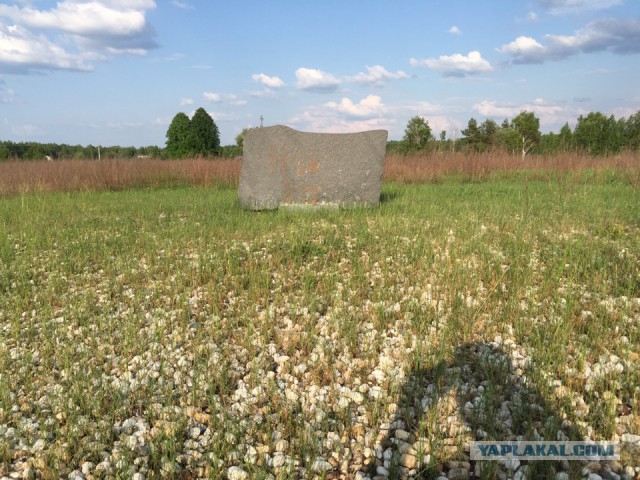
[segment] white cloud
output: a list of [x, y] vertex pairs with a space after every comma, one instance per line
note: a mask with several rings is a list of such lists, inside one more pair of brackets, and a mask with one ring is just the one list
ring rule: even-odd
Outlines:
[[[242, 118], [233, 112], [224, 112], [220, 111], [216, 112], [210, 111], [206, 112], [213, 118], [215, 122], [233, 122], [238, 121]], [[192, 118], [196, 111], [189, 113], [189, 117]]]
[[485, 100], [473, 105], [473, 110], [485, 117], [490, 117], [500, 119], [506, 118], [510, 119], [516, 116], [523, 111], [533, 112], [539, 117], [542, 126], [557, 125], [576, 118], [574, 112], [568, 112], [566, 108], [562, 106], [548, 103], [543, 99], [537, 98], [532, 101], [521, 104], [500, 104], [494, 101]]
[[496, 49], [500, 52], [512, 56], [512, 62], [517, 64], [540, 63], [553, 60], [560, 60], [581, 53], [589, 53], [603, 51], [607, 51], [618, 54], [629, 54], [640, 53], [640, 20], [601, 19], [590, 23], [572, 35], [545, 35], [543, 44], [530, 37], [518, 37], [512, 42]]
[[262, 84], [269, 88], [280, 88], [285, 86], [285, 82], [277, 76], [269, 76], [263, 73], [257, 74], [252, 74], [252, 80]]
[[234, 94], [221, 94], [213, 92], [203, 92], [203, 96], [207, 101], [218, 104], [224, 102], [230, 105], [235, 106], [243, 106], [248, 103], [246, 100], [240, 99]]
[[456, 26], [454, 25], [447, 31], [450, 33], [456, 35], [461, 35], [462, 33], [460, 29]]
[[623, 0], [540, 0], [540, 4], [552, 14], [557, 15], [569, 13], [580, 13], [589, 10], [603, 10], [623, 3]]
[[67, 0], [57, 3], [55, 8], [51, 10], [39, 10], [29, 7], [21, 8], [14, 6], [0, 5], [0, 15], [9, 18], [22, 25], [38, 29], [52, 29], [79, 35], [114, 35], [119, 36], [142, 32], [146, 26], [145, 11], [155, 7], [155, 2], [110, 2], [100, 1], [78, 2]]
[[629, 103], [635, 104], [635, 106], [631, 106], [619, 107], [613, 109], [612, 114], [617, 118], [625, 117], [627, 118], [635, 114], [640, 111], [640, 101], [636, 100]]
[[514, 63], [540, 63], [544, 61], [546, 53], [546, 49], [533, 38], [525, 36], [519, 36], [513, 41], [497, 49], [500, 53], [504, 53], [512, 56], [514, 60]]
[[215, 103], [219, 103], [223, 100], [220, 94], [212, 92], [204, 92], [203, 95], [206, 100]]
[[194, 103], [193, 99], [189, 98], [181, 98], [180, 102], [180, 106], [191, 105]]
[[375, 65], [371, 67], [366, 65], [367, 72], [360, 72], [352, 77], [347, 77], [347, 81], [363, 84], [374, 85], [382, 85], [386, 80], [407, 79], [411, 76], [401, 70], [394, 72], [396, 73], [387, 71], [382, 65]]
[[420, 66], [429, 68], [439, 72], [445, 76], [458, 76], [460, 77], [494, 70], [489, 62], [482, 57], [479, 51], [470, 51], [468, 55], [456, 54], [449, 56], [441, 56], [437, 59], [418, 59], [412, 58], [409, 63], [413, 66]]
[[378, 117], [366, 119], [346, 119], [336, 115], [335, 112], [328, 112], [324, 109], [311, 108], [289, 119], [288, 123], [299, 130], [323, 133], [349, 133], [358, 132], [376, 129], [391, 129], [395, 124], [395, 119], [386, 117]]
[[250, 91], [246, 92], [251, 96], [253, 97], [264, 98], [274, 98], [277, 96], [276, 93], [268, 88], [264, 88], [263, 90], [254, 91]]
[[315, 69], [302, 68], [298, 68], [295, 73], [297, 80], [296, 86], [300, 89], [305, 90], [331, 91], [336, 89], [341, 84], [340, 80], [330, 73]]
[[51, 42], [43, 35], [36, 36], [19, 25], [7, 26], [0, 23], [0, 72], [15, 73], [28, 73], [40, 70], [53, 70], [57, 69], [64, 70], [88, 71], [93, 68], [86, 61], [87, 55], [69, 52], [60, 46]]
[[289, 122], [297, 128], [306, 131], [344, 133], [383, 128], [388, 129], [395, 124], [395, 119], [389, 112], [379, 96], [370, 95], [355, 103], [350, 98], [344, 98], [339, 102], [330, 102], [317, 106], [310, 107], [291, 118]]
[[424, 117], [428, 116], [429, 114], [440, 113], [443, 111], [443, 107], [441, 105], [433, 104], [429, 102], [424, 102], [424, 101], [408, 105], [405, 107], [401, 107], [403, 111], [407, 111], [407, 115], [413, 115], [417, 114]]
[[[5, 41], [0, 49], [4, 52], [4, 58], [0, 62], [7, 71], [19, 64], [21, 73], [55, 69], [89, 70], [88, 61], [105, 60], [111, 55], [122, 54], [143, 55], [149, 50], [157, 47], [154, 28], [146, 22], [146, 14], [148, 10], [155, 8], [155, 0], [93, 0], [89, 1], [63, 0], [50, 9], [38, 9], [30, 6], [0, 5], [0, 17], [14, 22], [13, 27], [2, 24], [4, 37], [9, 37], [9, 44]], [[25, 53], [34, 49], [42, 51], [31, 60]], [[19, 60], [6, 58], [11, 54], [19, 56]], [[8, 29], [15, 29], [8, 34]]]
[[538, 20], [539, 18], [538, 14], [536, 12], [530, 11], [527, 16], [527, 19], [530, 21], [534, 22]]
[[340, 103], [333, 102], [329, 102], [324, 105], [329, 109], [336, 111], [351, 117], [360, 117], [369, 118], [385, 113], [385, 106], [382, 104], [381, 97], [373, 95], [369, 95], [356, 104], [348, 98], [343, 98]]
[[172, 3], [175, 7], [183, 9], [188, 9], [195, 10], [195, 7], [186, 2], [181, 1], [177, 0], [173, 0]]

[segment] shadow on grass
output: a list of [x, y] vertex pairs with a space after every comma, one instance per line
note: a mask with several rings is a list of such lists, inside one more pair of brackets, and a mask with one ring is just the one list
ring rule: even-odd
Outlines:
[[383, 204], [392, 202], [401, 195], [399, 190], [392, 190], [386, 189], [381, 192], [380, 199], [380, 203]]
[[[486, 461], [474, 462], [469, 459], [468, 440], [498, 441], [521, 440], [579, 440], [583, 437], [575, 426], [563, 421], [561, 417], [536, 389], [531, 388], [521, 370], [513, 366], [518, 360], [512, 361], [512, 356], [492, 343], [469, 343], [458, 346], [452, 356], [429, 368], [416, 367], [412, 370], [401, 387], [398, 408], [386, 437], [381, 442], [385, 452], [383, 459], [388, 459], [389, 478], [434, 479], [442, 475], [452, 478], [469, 478], [469, 473], [476, 474], [474, 478], [491, 479], [512, 477], [518, 470], [527, 471], [526, 478], [555, 478], [555, 472], [563, 469], [559, 461]], [[569, 462], [569, 478], [580, 478], [580, 462]], [[371, 465], [369, 474], [375, 475], [376, 465]], [[408, 444], [412, 444], [414, 451], [410, 451]]]

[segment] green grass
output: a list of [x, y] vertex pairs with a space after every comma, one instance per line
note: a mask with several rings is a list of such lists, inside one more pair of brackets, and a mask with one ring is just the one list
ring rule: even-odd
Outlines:
[[[511, 340], [526, 356], [524, 392], [536, 398], [543, 411], [536, 419], [527, 409], [514, 411], [519, 434], [544, 433], [546, 419], [565, 415], [573, 427], [599, 439], [612, 439], [623, 408], [631, 408], [633, 422], [628, 430], [640, 434], [640, 379], [637, 368], [640, 340], [640, 195], [620, 175], [556, 174], [539, 179], [504, 177], [477, 183], [452, 179], [433, 185], [385, 185], [379, 209], [249, 212], [239, 209], [235, 189], [179, 188], [96, 193], [26, 195], [0, 198], [0, 429], [16, 428], [14, 441], [0, 435], [0, 473], [10, 472], [10, 453], [43, 437], [48, 442], [39, 464], [46, 479], [69, 472], [88, 460], [97, 464], [119, 438], [112, 427], [131, 417], [143, 417], [149, 425], [147, 475], [173, 476], [181, 467], [216, 478], [234, 463], [262, 479], [270, 469], [263, 463], [243, 460], [247, 443], [273, 446], [278, 436], [289, 440], [287, 454], [301, 463], [281, 478], [297, 478], [294, 470], [328, 454], [324, 441], [329, 431], [354, 439], [345, 460], [368, 441], [353, 433], [358, 424], [375, 439], [380, 423], [389, 421], [387, 405], [397, 402], [416, 436], [429, 436], [435, 464], [424, 468], [425, 479], [453, 453], [445, 447], [447, 435], [435, 429], [448, 415], [434, 408], [428, 414], [411, 416], [413, 390], [408, 393], [400, 381], [405, 376], [417, 390], [434, 383], [443, 397], [469, 400], [452, 386], [469, 360], [464, 345], [488, 345], [498, 337]], [[492, 418], [510, 387], [504, 380], [517, 366], [489, 365], [473, 374], [485, 379], [487, 398], [481, 410], [463, 420], [498, 436], [505, 429]], [[176, 461], [184, 451], [194, 412], [205, 415], [212, 434], [203, 462], [185, 466]], [[361, 406], [338, 407], [337, 382], [356, 390], [358, 385], [381, 386], [381, 398], [366, 395]], [[135, 450], [121, 446], [113, 457], [112, 473], [126, 477], [134, 471]], [[239, 412], [234, 394], [241, 384], [265, 389], [255, 402]], [[607, 371], [591, 382], [583, 373], [616, 356], [622, 369]], [[308, 405], [308, 385], [327, 387], [320, 414]], [[286, 398], [281, 380], [290, 386], [296, 378], [299, 399]], [[386, 367], [389, 375], [378, 384], [369, 374]], [[579, 415], [572, 396], [582, 396], [587, 407]], [[36, 430], [25, 427], [25, 418], [40, 425]], [[279, 365], [273, 354], [291, 357]], [[498, 350], [511, 354], [509, 345], [499, 344]], [[458, 445], [469, 439], [460, 433]]]

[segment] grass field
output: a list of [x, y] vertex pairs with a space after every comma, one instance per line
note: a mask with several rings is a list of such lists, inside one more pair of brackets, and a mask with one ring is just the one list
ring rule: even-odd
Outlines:
[[[636, 177], [616, 170], [547, 171], [542, 174], [485, 175], [484, 181], [470, 181], [469, 175], [439, 177], [438, 183], [416, 185], [384, 184], [380, 208], [310, 212], [246, 212], [238, 208], [236, 189], [228, 187], [184, 187], [97, 192], [25, 194], [0, 198], [0, 475], [24, 478], [381, 478], [580, 478], [591, 472], [605, 478], [635, 478], [640, 475], [640, 199]], [[578, 462], [470, 462], [467, 443], [474, 439], [512, 440], [519, 436], [529, 439], [591, 439], [623, 441], [621, 461], [585, 464]]]

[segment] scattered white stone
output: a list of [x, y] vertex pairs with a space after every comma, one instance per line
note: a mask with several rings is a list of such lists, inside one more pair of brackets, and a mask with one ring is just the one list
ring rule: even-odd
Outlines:
[[321, 458], [317, 458], [313, 463], [311, 468], [314, 472], [319, 473], [333, 469], [333, 467], [330, 463], [325, 460]]
[[231, 466], [227, 471], [227, 476], [229, 480], [246, 480], [250, 478], [248, 473], [239, 467], [235, 466]]
[[84, 462], [81, 467], [81, 469], [82, 473], [86, 476], [90, 474], [93, 470], [95, 467], [95, 465], [91, 462]]
[[364, 397], [361, 393], [357, 392], [352, 392], [350, 396], [352, 401], [357, 404], [359, 405], [363, 403], [364, 399]]
[[273, 460], [273, 467], [275, 468], [279, 468], [285, 465], [286, 461], [285, 455], [281, 452], [278, 452], [274, 455]]
[[38, 439], [33, 445], [31, 449], [32, 452], [34, 453], [43, 451], [46, 445], [46, 441], [42, 439]]
[[275, 452], [284, 452], [288, 448], [289, 444], [287, 440], [281, 439], [275, 443]]
[[290, 389], [287, 389], [285, 393], [285, 395], [286, 399], [294, 403], [298, 401], [299, 397], [299, 396], [297, 393]]
[[[27, 467], [22, 473], [22, 479], [25, 480], [35, 480], [36, 478], [36, 473], [34, 469], [30, 467]], [[2, 477], [5, 478], [7, 477]]]
[[626, 433], [621, 436], [621, 442], [634, 444], [640, 446], [640, 435], [636, 435], [628, 433]]
[[408, 469], [412, 469], [416, 467], [417, 463], [417, 459], [416, 456], [409, 454], [403, 454], [400, 458], [399, 464], [404, 467]]
[[389, 473], [388, 469], [383, 466], [377, 466], [376, 469], [376, 473], [379, 475], [385, 476], [385, 477], [389, 475]]

